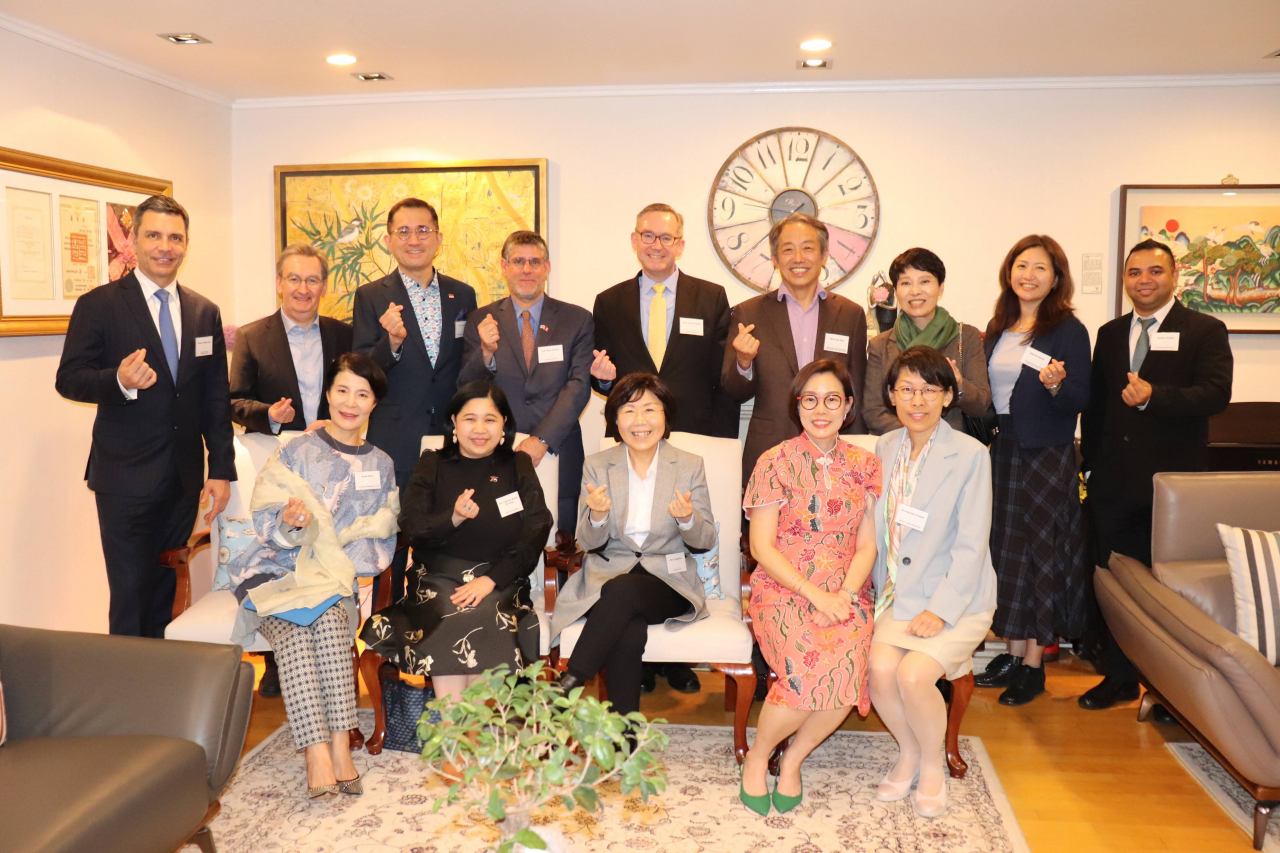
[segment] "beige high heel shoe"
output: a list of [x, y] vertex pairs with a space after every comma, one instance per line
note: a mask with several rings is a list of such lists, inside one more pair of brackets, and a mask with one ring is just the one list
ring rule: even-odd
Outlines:
[[913, 808], [916, 814], [928, 818], [935, 818], [941, 816], [947, 811], [948, 803], [948, 793], [946, 776], [943, 775], [941, 789], [938, 794], [933, 796], [925, 795], [919, 787], [917, 787], [913, 799]]
[[875, 793], [876, 800], [883, 802], [895, 802], [904, 799], [910, 792], [912, 787], [917, 781], [919, 777], [918, 771], [914, 776], [907, 780], [899, 782], [891, 781], [887, 775], [877, 787]]

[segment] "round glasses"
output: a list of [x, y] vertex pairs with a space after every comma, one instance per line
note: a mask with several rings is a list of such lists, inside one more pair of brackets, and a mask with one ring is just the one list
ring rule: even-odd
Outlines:
[[407, 226], [403, 226], [392, 231], [395, 236], [403, 242], [407, 242], [411, 235], [416, 235], [419, 239], [426, 240], [435, 234], [440, 233], [438, 229], [422, 226], [415, 228], [411, 228]]
[[797, 397], [800, 407], [806, 410], [813, 410], [817, 408], [820, 399], [827, 410], [838, 410], [845, 402], [848, 398], [839, 394], [832, 393], [819, 398], [819, 396], [814, 394], [804, 394]]
[[904, 386], [892, 389], [898, 402], [905, 403], [911, 402], [917, 394], [921, 395], [925, 401], [930, 403], [935, 402], [940, 398], [943, 393], [944, 389], [934, 386], [927, 386], [918, 389]]

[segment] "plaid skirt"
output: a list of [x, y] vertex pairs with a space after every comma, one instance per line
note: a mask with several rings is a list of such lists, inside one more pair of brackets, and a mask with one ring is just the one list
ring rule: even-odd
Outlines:
[[1012, 640], [1032, 639], [1046, 646], [1057, 642], [1058, 637], [1073, 638], [1081, 636], [1089, 625], [1088, 595], [1091, 576], [1084, 523], [1078, 489], [1078, 468], [1072, 444], [1042, 448], [1021, 448], [1006, 415], [1001, 417], [1001, 428], [992, 447], [993, 507], [991, 538], [991, 555], [998, 579], [998, 604], [991, 629], [997, 636]]

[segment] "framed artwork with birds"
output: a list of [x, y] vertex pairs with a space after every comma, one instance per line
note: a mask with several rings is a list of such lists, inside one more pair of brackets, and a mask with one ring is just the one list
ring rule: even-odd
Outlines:
[[412, 196], [427, 201], [439, 212], [441, 245], [434, 265], [441, 271], [474, 287], [479, 306], [502, 299], [508, 294], [499, 263], [503, 241], [514, 230], [531, 230], [547, 237], [546, 159], [447, 162], [382, 163], [275, 166], [276, 239], [278, 250], [294, 242], [309, 242], [329, 258], [331, 281], [320, 311], [327, 316], [350, 322], [355, 290], [364, 283], [386, 276], [395, 266], [385, 242], [387, 213], [396, 202]]
[[1280, 333], [1280, 185], [1253, 185], [1224, 183], [1207, 185], [1126, 185], [1121, 187], [1117, 254], [1115, 310], [1117, 316], [1128, 311], [1123, 285], [1125, 255], [1134, 244], [1151, 238], [1168, 246], [1176, 262], [1176, 297], [1185, 307], [1213, 315], [1224, 322], [1231, 333]]

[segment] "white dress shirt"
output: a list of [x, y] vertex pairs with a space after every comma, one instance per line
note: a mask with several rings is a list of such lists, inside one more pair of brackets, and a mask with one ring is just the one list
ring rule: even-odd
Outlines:
[[1148, 319], [1153, 318], [1157, 321], [1148, 330], [1149, 337], [1153, 336], [1161, 327], [1172, 307], [1175, 300], [1171, 299], [1149, 317], [1140, 317], [1135, 309], [1132, 313], [1132, 317], [1129, 338], [1129, 363], [1132, 365], [1134, 351], [1141, 331], [1140, 319]]
[[[304, 327], [292, 320], [282, 309], [280, 315], [285, 331], [302, 399], [297, 402], [302, 410], [304, 422], [309, 425], [317, 419], [324, 379], [324, 366], [322, 337], [317, 316], [308, 327]], [[273, 433], [279, 433], [282, 425], [268, 418]]]
[[[627, 502], [627, 516], [622, 533], [633, 541], [637, 547], [642, 547], [650, 532], [655, 495], [658, 455], [656, 451], [646, 473], [642, 476], [637, 473], [631, 463], [630, 447], [627, 454], [628, 489]], [[692, 514], [685, 522], [678, 522], [678, 527], [683, 530], [691, 529], [693, 522]], [[604, 526], [608, 517], [598, 522], [592, 518], [591, 522], [594, 527]]]
[[[159, 334], [161, 302], [154, 296], [161, 288], [142, 273], [140, 269], [135, 268], [133, 271], [142, 289], [148, 309]], [[170, 294], [168, 306], [180, 354], [182, 337], [182, 323], [178, 292], [176, 280], [164, 289]], [[162, 349], [159, 353], [147, 353], [146, 361], [149, 366], [160, 364], [167, 370], [167, 359]], [[121, 390], [129, 400], [137, 400], [137, 389], [126, 389], [120, 381], [117, 374], [117, 381]]]

